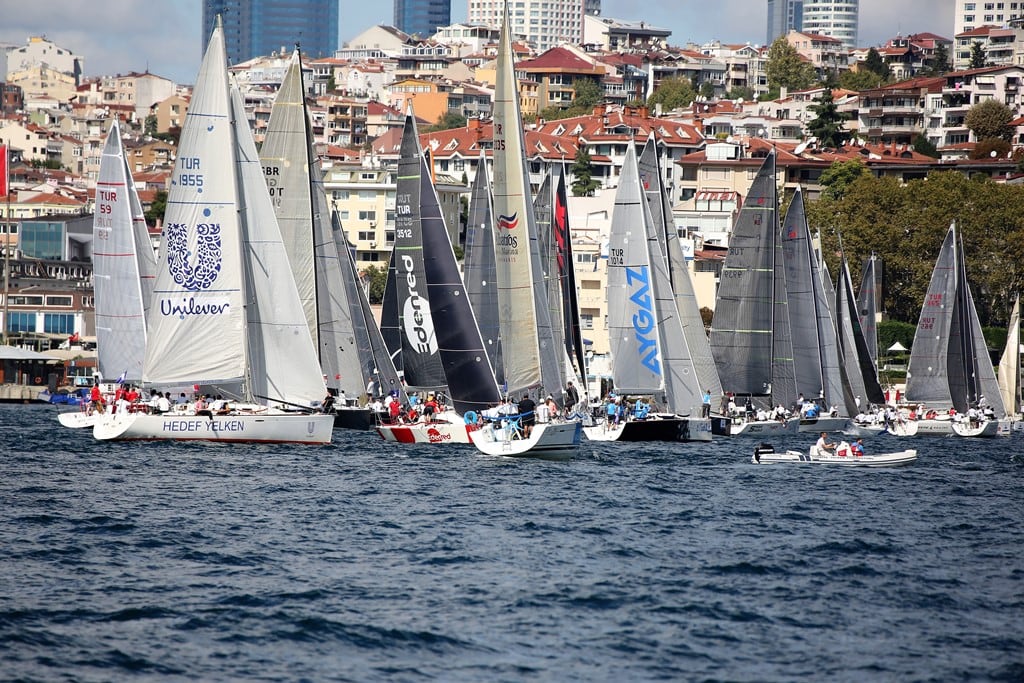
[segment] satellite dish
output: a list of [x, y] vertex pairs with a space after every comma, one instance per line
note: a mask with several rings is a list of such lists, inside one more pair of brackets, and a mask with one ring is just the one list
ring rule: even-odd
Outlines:
[[807, 141], [798, 145], [794, 150], [794, 154], [798, 155], [803, 153], [806, 149], [808, 145]]

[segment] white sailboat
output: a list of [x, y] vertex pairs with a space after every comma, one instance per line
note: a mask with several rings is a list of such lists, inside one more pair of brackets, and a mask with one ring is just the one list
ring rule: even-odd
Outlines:
[[[156, 257], [149, 235], [140, 201], [124, 153], [119, 122], [114, 118], [102, 153], [96, 191], [96, 206], [93, 224], [93, 270], [97, 347], [97, 366], [100, 376], [110, 381], [116, 377], [127, 383], [138, 383], [142, 377], [147, 320], [156, 269]], [[102, 416], [92, 411], [88, 405], [83, 405], [81, 410], [59, 413], [58, 420], [63, 426], [74, 428], [92, 427]]]
[[231, 398], [234, 408], [222, 416], [185, 410], [163, 414], [119, 412], [100, 420], [92, 430], [99, 440], [195, 440], [327, 444], [331, 439], [333, 416], [310, 412], [327, 393], [312, 340], [238, 89], [229, 86], [222, 24], [218, 19], [203, 60], [183, 129], [167, 204], [166, 223], [154, 287], [142, 380], [153, 388], [191, 386], [208, 387]]
[[627, 150], [616, 196], [609, 239], [608, 286], [608, 315], [614, 387], [619, 394], [651, 397], [656, 410], [640, 419], [608, 421], [583, 429], [589, 440], [610, 440], [711, 441], [711, 418], [701, 417], [702, 393], [695, 367], [687, 346], [669, 277], [666, 257], [661, 246], [662, 242], [641, 183], [635, 146], [630, 144]]
[[[889, 430], [898, 435], [911, 431], [919, 435], [993, 436], [997, 434], [999, 421], [1006, 415], [992, 363], [989, 358], [979, 319], [967, 281], [963, 247], [955, 225], [951, 224], [941, 248], [924, 301], [910, 356], [907, 378], [906, 402], [925, 406], [925, 417], [919, 416], [914, 430]], [[989, 405], [997, 420], [967, 420], [965, 416], [982, 403]], [[926, 418], [932, 412], [943, 415], [947, 419]], [[948, 411], [951, 407], [960, 419], [949, 419]]]
[[[497, 216], [496, 259], [499, 317], [505, 377], [509, 395], [531, 394], [537, 398], [550, 394], [560, 401], [562, 395], [561, 368], [564, 351], [555, 347], [537, 241], [537, 226], [529, 191], [517, 82], [514, 70], [507, 3], [504, 9], [497, 59], [493, 133], [494, 167], [494, 209]], [[502, 428], [495, 422], [469, 434], [476, 448], [487, 455], [549, 457], [560, 458], [571, 457], [578, 449], [583, 429], [578, 422], [537, 423], [530, 431]]]

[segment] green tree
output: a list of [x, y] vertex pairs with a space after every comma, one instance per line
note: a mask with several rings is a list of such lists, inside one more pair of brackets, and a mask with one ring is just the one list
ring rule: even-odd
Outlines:
[[647, 101], [647, 105], [653, 110], [658, 103], [662, 105], [663, 110], [667, 111], [688, 106], [693, 102], [697, 94], [688, 78], [682, 77], [670, 77], [661, 80], [658, 86]]
[[855, 71], [851, 70], [844, 71], [839, 77], [839, 84], [841, 88], [859, 92], [866, 90], [877, 88], [883, 83], [882, 78], [877, 74], [864, 68], [860, 68]]
[[987, 138], [979, 141], [969, 155], [971, 159], [1006, 159], [1012, 148], [1009, 142], [1000, 138]]
[[715, 84], [709, 80], [705, 80], [701, 85], [699, 89], [699, 94], [703, 97], [707, 99], [712, 99], [715, 95]]
[[869, 173], [867, 168], [861, 160], [856, 158], [848, 161], [838, 162], [833, 162], [829, 168], [822, 172], [819, 182], [823, 188], [823, 195], [833, 199], [841, 199], [845, 194], [849, 186], [860, 177]]
[[755, 93], [751, 88], [744, 86], [735, 86], [727, 92], [725, 96], [726, 98], [731, 100], [740, 99], [746, 101], [751, 101], [755, 99]]
[[582, 109], [586, 113], [590, 113], [597, 104], [602, 101], [604, 97], [604, 93], [600, 85], [596, 80], [588, 78], [580, 78], [573, 81], [574, 98], [572, 108], [578, 110]]
[[806, 61], [793, 46], [789, 44], [785, 36], [776, 39], [769, 48], [766, 69], [769, 89], [784, 87], [793, 90], [805, 89], [814, 83], [816, 79], [813, 65]]
[[154, 226], [163, 221], [166, 208], [168, 193], [162, 190], [158, 190], [155, 194], [154, 198], [149, 207], [144, 213], [144, 217], [148, 225]]
[[972, 69], [984, 68], [988, 65], [982, 44], [976, 41], [972, 43], [970, 57], [969, 68]]
[[847, 117], [846, 113], [839, 112], [834, 100], [830, 89], [826, 89], [818, 100], [818, 104], [807, 107], [818, 116], [807, 124], [808, 132], [818, 139], [819, 146], [826, 148], [837, 148], [850, 137], [849, 132], [842, 126]]
[[593, 167], [591, 158], [587, 150], [585, 145], [580, 145], [577, 152], [574, 162], [570, 169], [572, 180], [571, 186], [573, 195], [577, 197], [586, 196], [592, 196], [597, 188], [600, 187], [600, 182], [593, 178]]
[[879, 76], [882, 82], [886, 82], [890, 79], [892, 74], [890, 66], [884, 60], [876, 48], [871, 47], [866, 56], [863, 65], [865, 69]]
[[1012, 137], [1014, 130], [1009, 124], [1014, 118], [1014, 113], [1008, 105], [993, 99], [988, 99], [974, 105], [968, 110], [965, 120], [965, 124], [975, 135], [979, 141], [991, 138], [996, 138], [1009, 141]]
[[329, 76], [326, 87], [328, 92], [334, 92], [336, 89], [336, 81], [333, 73]]
[[369, 281], [369, 302], [372, 304], [378, 304], [382, 303], [387, 281], [387, 267], [379, 268], [376, 266], [369, 266], [364, 272], [365, 279]]
[[919, 153], [936, 159], [940, 156], [937, 148], [924, 134], [919, 134], [914, 138], [913, 147], [914, 151]]
[[925, 75], [932, 76], [938, 76], [943, 75], [950, 70], [950, 63], [949, 54], [945, 44], [940, 43], [937, 47], [925, 70]]
[[144, 123], [144, 134], [152, 138], [157, 132], [157, 127], [158, 123], [157, 116], [152, 114], [146, 116]]
[[447, 111], [440, 115], [437, 121], [434, 125], [426, 127], [422, 132], [434, 132], [451, 129], [467, 127], [467, 121], [465, 116], [455, 111]]

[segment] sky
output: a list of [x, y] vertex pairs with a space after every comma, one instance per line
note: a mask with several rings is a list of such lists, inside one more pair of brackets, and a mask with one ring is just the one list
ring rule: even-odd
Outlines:
[[[29, 36], [40, 35], [84, 58], [86, 76], [109, 75], [147, 71], [181, 83], [193, 83], [201, 58], [201, 0], [0, 0], [0, 44], [25, 45]], [[761, 44], [765, 41], [767, 0], [602, 0], [602, 15], [618, 19], [644, 21], [654, 26], [671, 30], [670, 45], [717, 40], [729, 43]], [[859, 33], [861, 46], [879, 45], [897, 34], [932, 32], [952, 39], [954, 0], [861, 0]], [[371, 25], [393, 23], [393, 3], [387, 0], [367, 3], [354, 0], [340, 0], [340, 41], [348, 41]], [[465, 21], [468, 0], [452, 0], [452, 22]]]

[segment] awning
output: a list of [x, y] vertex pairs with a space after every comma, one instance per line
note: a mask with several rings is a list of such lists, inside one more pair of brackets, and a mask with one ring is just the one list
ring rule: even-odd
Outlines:
[[0, 360], [35, 360], [52, 361], [57, 360], [52, 357], [38, 352], [18, 347], [6, 345], [0, 345]]
[[888, 347], [887, 351], [894, 352], [900, 352], [907, 351], [907, 348], [902, 345], [898, 340], [897, 342]]

